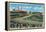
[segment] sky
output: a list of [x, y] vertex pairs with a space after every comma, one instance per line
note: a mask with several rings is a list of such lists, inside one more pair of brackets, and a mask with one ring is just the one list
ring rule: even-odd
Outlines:
[[[18, 3], [9, 3], [8, 6], [10, 10], [14, 10], [12, 9], [19, 10], [28, 11], [37, 12], [43, 12], [44, 10], [44, 4], [30, 4]], [[18, 8], [19, 6], [19, 9]]]

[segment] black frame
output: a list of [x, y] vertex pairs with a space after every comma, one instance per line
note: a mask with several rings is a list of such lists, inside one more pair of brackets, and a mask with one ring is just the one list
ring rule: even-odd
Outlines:
[[5, 30], [9, 30], [7, 28], [7, 0], [5, 3]]

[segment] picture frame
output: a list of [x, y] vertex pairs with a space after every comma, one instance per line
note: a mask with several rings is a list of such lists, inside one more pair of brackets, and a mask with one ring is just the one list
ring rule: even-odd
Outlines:
[[[44, 29], [45, 27], [45, 4], [43, 3], [35, 3], [23, 2], [16, 2], [8, 1], [10, 2], [6, 1], [5, 4], [5, 30], [8, 30], [6, 31], [11, 30], [21, 30], [34, 29]], [[17, 9], [18, 9], [18, 10], [17, 11]], [[10, 11], [11, 10], [13, 11]], [[30, 12], [30, 10], [31, 10], [31, 11]], [[21, 21], [22, 21], [22, 22], [21, 23]], [[10, 25], [11, 25], [11, 26], [10, 27]]]

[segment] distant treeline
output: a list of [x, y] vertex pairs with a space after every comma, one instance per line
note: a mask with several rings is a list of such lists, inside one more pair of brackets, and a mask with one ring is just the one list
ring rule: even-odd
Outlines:
[[43, 14], [40, 12], [32, 12], [32, 14], [37, 14], [38, 13]]

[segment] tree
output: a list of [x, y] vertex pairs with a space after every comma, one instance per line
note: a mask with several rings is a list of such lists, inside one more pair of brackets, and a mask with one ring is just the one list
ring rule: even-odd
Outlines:
[[29, 11], [29, 14], [31, 14], [31, 11]]
[[12, 10], [15, 11], [15, 9]]

